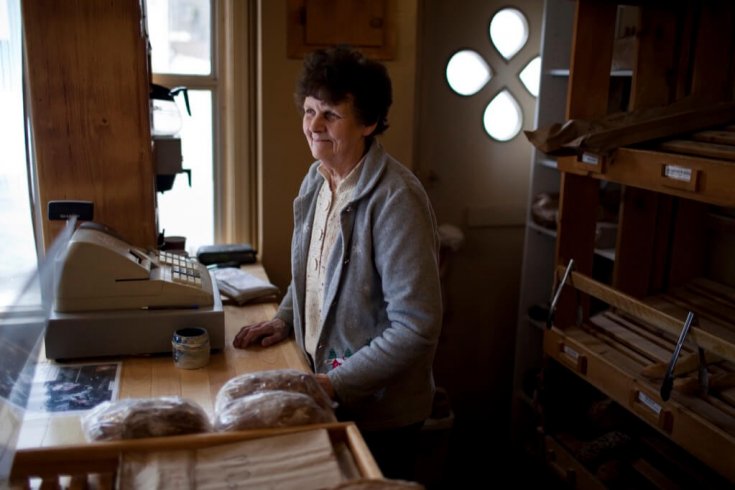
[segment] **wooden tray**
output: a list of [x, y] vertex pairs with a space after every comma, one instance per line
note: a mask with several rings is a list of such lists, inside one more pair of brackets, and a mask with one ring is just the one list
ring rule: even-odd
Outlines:
[[11, 475], [12, 488], [31, 488], [34, 479], [40, 478], [42, 488], [90, 488], [110, 489], [114, 488], [120, 457], [125, 454], [157, 451], [197, 449], [241, 441], [322, 428], [327, 430], [336, 452], [350, 455], [359, 475], [348, 475], [344, 478], [381, 479], [382, 474], [354, 423], [344, 422], [274, 429], [267, 429], [222, 433], [213, 433], [119, 441], [115, 441], [19, 450], [16, 454]]

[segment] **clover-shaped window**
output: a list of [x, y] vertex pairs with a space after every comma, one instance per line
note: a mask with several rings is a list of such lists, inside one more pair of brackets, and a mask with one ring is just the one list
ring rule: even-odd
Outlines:
[[489, 28], [490, 39], [492, 43], [505, 60], [510, 60], [524, 47], [528, 40], [529, 32], [528, 23], [523, 13], [514, 8], [504, 8], [496, 13], [491, 20]]
[[517, 101], [507, 89], [504, 89], [495, 96], [486, 107], [483, 117], [483, 126], [486, 132], [494, 139], [502, 142], [510, 140], [518, 134], [522, 127], [523, 116], [521, 108]]
[[[447, 82], [452, 90], [459, 95], [468, 96], [476, 94], [492, 82], [494, 70], [481, 54], [471, 49], [462, 49], [453, 54], [447, 64], [446, 71]], [[506, 63], [519, 54], [528, 43], [529, 31], [528, 21], [523, 13], [515, 8], [507, 7], [495, 13], [490, 21], [488, 30], [491, 43]], [[487, 105], [483, 114], [483, 126], [488, 135], [495, 140], [502, 142], [511, 140], [520, 133], [523, 125], [523, 112], [517, 99], [507, 87], [501, 87]], [[540, 57], [535, 56], [517, 74], [517, 78], [533, 97], [537, 97], [539, 90], [540, 66], [541, 62]]]
[[540, 56], [536, 56], [530, 61], [525, 66], [518, 76], [525, 87], [534, 97], [538, 97], [540, 86], [540, 78], [541, 60]]
[[451, 88], [457, 93], [465, 96], [472, 95], [480, 91], [492, 77], [492, 71], [490, 67], [480, 54], [473, 50], [465, 49], [457, 52], [452, 56], [447, 65], [446, 74], [447, 80]]

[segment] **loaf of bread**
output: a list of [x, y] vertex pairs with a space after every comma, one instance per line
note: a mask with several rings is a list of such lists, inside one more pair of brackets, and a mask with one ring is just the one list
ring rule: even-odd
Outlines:
[[278, 369], [261, 371], [243, 374], [233, 378], [226, 382], [218, 392], [215, 402], [215, 414], [222, 412], [233, 400], [255, 393], [275, 390], [299, 393], [310, 396], [320, 407], [333, 411], [333, 405], [331, 399], [317, 381], [313, 374], [293, 369]]
[[101, 403], [81, 418], [82, 428], [88, 440], [95, 441], [129, 439], [210, 432], [212, 428], [211, 423], [206, 413], [198, 404], [180, 397], [161, 397], [157, 398], [133, 398]]
[[214, 430], [219, 431], [232, 431], [252, 429], [286, 427], [290, 426], [305, 425], [337, 421], [331, 409], [322, 407], [310, 396], [303, 393], [278, 390], [253, 393], [233, 400], [222, 409], [215, 414]]

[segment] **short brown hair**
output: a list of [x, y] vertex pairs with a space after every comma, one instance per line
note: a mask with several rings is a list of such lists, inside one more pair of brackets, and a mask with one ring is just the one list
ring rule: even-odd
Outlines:
[[351, 97], [356, 111], [356, 116], [361, 123], [367, 126], [378, 123], [371, 137], [383, 133], [388, 127], [387, 114], [392, 101], [392, 84], [386, 68], [382, 63], [369, 59], [358, 51], [347, 46], [337, 46], [330, 48], [316, 50], [306, 56], [296, 87], [295, 99], [299, 109], [303, 110], [303, 104], [306, 97], [311, 96], [331, 104], [338, 104]]

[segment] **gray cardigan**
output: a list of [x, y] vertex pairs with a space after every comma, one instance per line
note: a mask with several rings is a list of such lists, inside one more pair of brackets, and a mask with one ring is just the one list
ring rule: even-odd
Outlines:
[[[434, 390], [432, 364], [441, 326], [441, 297], [438, 266], [438, 237], [435, 217], [429, 200], [420, 182], [409, 170], [385, 152], [376, 140], [371, 146], [362, 165], [352, 201], [343, 208], [340, 217], [340, 232], [328, 259], [321, 333], [312, 365], [315, 372], [328, 374], [337, 395], [343, 417], [353, 420], [364, 430], [396, 428], [425, 420], [430, 413]], [[306, 275], [305, 270], [318, 191], [323, 182], [315, 161], [303, 181], [298, 196], [294, 202], [294, 228], [291, 253], [292, 281], [276, 315], [293, 328], [297, 342], [304, 351], [304, 310]]]

